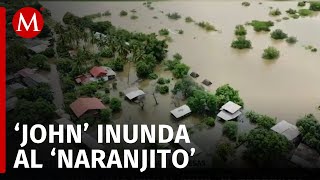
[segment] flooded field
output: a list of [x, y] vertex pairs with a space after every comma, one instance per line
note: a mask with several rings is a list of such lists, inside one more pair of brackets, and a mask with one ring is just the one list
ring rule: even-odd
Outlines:
[[[133, 31], [149, 33], [156, 32], [163, 28], [170, 29], [170, 37], [174, 40], [169, 45], [168, 59], [177, 52], [183, 56], [183, 62], [190, 66], [192, 71], [198, 72], [201, 76], [196, 80], [200, 82], [204, 79], [210, 79], [214, 84], [207, 90], [214, 91], [217, 87], [229, 83], [233, 88], [238, 89], [245, 103], [245, 109], [254, 111], [288, 121], [295, 124], [298, 118], [308, 113], [313, 113], [320, 119], [320, 111], [316, 109], [320, 104], [320, 52], [313, 53], [303, 47], [309, 45], [320, 48], [320, 15], [316, 14], [312, 17], [284, 20], [276, 23], [276, 20], [288, 16], [284, 11], [290, 8], [297, 9], [297, 2], [286, 2], [264, 1], [261, 3], [251, 0], [251, 6], [247, 7], [242, 6], [240, 1], [166, 1], [152, 3], [154, 10], [147, 9], [142, 2], [43, 2], [44, 6], [51, 10], [53, 19], [61, 22], [63, 15], [68, 11], [80, 16], [109, 11], [113, 14], [109, 17], [102, 17], [94, 20], [99, 21], [111, 21], [113, 25]], [[133, 66], [127, 64], [123, 72], [118, 75], [118, 90], [123, 90], [135, 83], [147, 93], [144, 111], [136, 104], [123, 101], [123, 112], [113, 117], [115, 123], [124, 124], [167, 124], [177, 128], [179, 123], [183, 123], [192, 128], [191, 138], [205, 152], [213, 153], [222, 136], [222, 123], [218, 121], [213, 129], [201, 124], [197, 117], [191, 116], [179, 122], [172, 120], [169, 112], [176, 107], [185, 104], [173, 98], [171, 94], [165, 95], [155, 94], [160, 105], [156, 105], [153, 94], [157, 82], [148, 80], [139, 82]], [[256, 33], [250, 25], [246, 27], [248, 31], [247, 38], [251, 40], [253, 49], [240, 51], [231, 48], [230, 44], [234, 38], [234, 29], [236, 25], [245, 23], [253, 20], [274, 20], [276, 25], [272, 29], [281, 29], [290, 36], [297, 36], [298, 42], [294, 45], [289, 45], [284, 41], [276, 41], [271, 39], [269, 33]], [[192, 23], [186, 23], [183, 18], [188, 16], [192, 17], [196, 21], [206, 21], [214, 24], [219, 32], [207, 32]], [[263, 50], [272, 45], [279, 49], [281, 54], [279, 59], [272, 61], [266, 61], [261, 58]], [[239, 128], [241, 132], [254, 128], [249, 122], [239, 120]], [[164, 14], [177, 12], [183, 16], [180, 20], [169, 20]], [[278, 17], [269, 16], [270, 7], [278, 8], [282, 11], [282, 15]], [[158, 68], [156, 73], [161, 77], [172, 78], [171, 73]], [[134, 20], [130, 19], [132, 9], [137, 10], [135, 14], [139, 18]], [[129, 12], [128, 16], [122, 17], [118, 16], [121, 9]], [[119, 96], [118, 91], [111, 91], [111, 96]], [[177, 29], [182, 29], [185, 34], [174, 33]], [[174, 87], [175, 80], [170, 81], [170, 89]], [[91, 129], [93, 135], [95, 130]]]
[[[108, 10], [113, 14], [109, 17], [97, 18], [98, 21], [110, 20], [114, 25], [134, 31], [151, 33], [163, 28], [167, 28], [173, 31], [177, 29], [184, 29], [184, 35], [169, 33], [173, 40], [169, 45], [169, 56], [177, 52], [182, 54], [184, 62], [190, 66], [192, 70], [200, 73], [199, 82], [206, 78], [213, 81], [212, 90], [223, 84], [229, 83], [233, 87], [239, 90], [241, 96], [244, 100], [246, 108], [295, 123], [296, 119], [307, 113], [313, 113], [320, 118], [320, 112], [316, 109], [320, 102], [320, 73], [318, 69], [320, 65], [320, 54], [305, 50], [303, 46], [310, 45], [320, 48], [320, 15], [316, 14], [312, 17], [307, 17], [296, 19], [284, 20], [275, 23], [274, 29], [280, 28], [287, 33], [298, 38], [298, 43], [294, 45], [289, 45], [285, 42], [271, 40], [270, 35], [266, 33], [257, 33], [253, 31], [252, 27], [248, 26], [248, 37], [252, 42], [253, 49], [241, 51], [230, 48], [231, 42], [234, 38], [234, 26], [253, 20], [275, 20], [287, 16], [284, 11], [290, 8], [296, 8], [296, 2], [273, 2], [265, 1], [261, 4], [252, 1], [250, 7], [242, 7], [240, 1], [217, 2], [201, 1], [176, 1], [172, 2], [155, 2], [151, 5], [156, 9], [150, 10], [140, 2], [44, 2], [45, 6], [51, 10], [54, 19], [61, 21], [64, 13], [68, 11], [80, 16], [101, 12]], [[190, 15], [195, 21], [207, 21], [213, 23], [220, 32], [206, 32], [192, 23], [186, 23], [183, 18]], [[281, 55], [277, 61], [267, 62], [261, 58], [262, 51], [271, 44], [280, 50]], [[136, 9], [136, 14], [139, 18], [135, 20], [130, 20], [130, 14], [126, 17], [119, 17], [120, 10], [129, 10]], [[183, 17], [179, 20], [169, 20], [164, 14], [178, 11]], [[270, 7], [279, 8], [283, 13], [278, 17], [272, 17], [268, 15]], [[152, 17], [157, 15], [158, 19]]]

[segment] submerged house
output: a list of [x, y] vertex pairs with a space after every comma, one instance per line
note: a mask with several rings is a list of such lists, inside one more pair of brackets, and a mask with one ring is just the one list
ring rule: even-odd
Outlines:
[[232, 120], [235, 119], [242, 114], [240, 110], [241, 108], [241, 106], [231, 101], [228, 101], [227, 103], [223, 105], [220, 109], [220, 111], [217, 116], [222, 119], [226, 121]]
[[85, 116], [83, 115], [88, 115], [88, 116], [92, 115], [96, 115], [98, 112], [98, 111], [106, 108], [104, 104], [97, 98], [78, 98], [77, 100], [70, 104], [70, 107], [73, 112], [76, 116], [78, 118]]
[[173, 116], [177, 119], [184, 117], [190, 114], [191, 112], [191, 110], [189, 106], [188, 105], [185, 105], [181, 106], [171, 111], [170, 111]]
[[105, 69], [102, 67], [98, 66], [94, 66], [90, 71], [90, 74], [95, 78], [99, 78], [103, 77], [107, 75], [107, 73], [106, 69]]
[[270, 129], [280, 134], [285, 136], [289, 141], [292, 141], [297, 142], [300, 134], [299, 130], [295, 125], [291, 124], [284, 120], [282, 120], [282, 121], [278, 123]]
[[116, 74], [111, 68], [103, 66], [95, 66], [88, 72], [90, 73], [80, 75], [76, 77], [75, 76], [75, 81], [79, 84], [85, 84], [98, 81], [99, 80], [107, 81], [115, 78], [116, 76]]
[[131, 101], [132, 101], [140, 97], [145, 95], [145, 92], [144, 92], [138, 88], [136, 87], [132, 87], [130, 88], [129, 88], [123, 91], [124, 95], [125, 93], [126, 98], [130, 100]]
[[298, 166], [305, 168], [320, 168], [320, 156], [318, 152], [314, 149], [313, 149], [306, 145], [302, 143], [301, 142], [295, 151], [290, 161]]
[[48, 79], [47, 79], [41, 75], [39, 74], [33, 74], [28, 76], [24, 78], [23, 77], [23, 82], [29, 87], [34, 87], [40, 84], [41, 83], [49, 83]]

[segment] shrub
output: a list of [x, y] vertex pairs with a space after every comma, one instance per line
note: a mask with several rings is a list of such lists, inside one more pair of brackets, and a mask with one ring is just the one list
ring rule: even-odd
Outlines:
[[203, 21], [196, 24], [203, 29], [205, 29], [207, 31], [217, 31], [215, 27], [208, 22], [205, 22]]
[[264, 50], [264, 52], [262, 56], [264, 59], [269, 59], [269, 60], [273, 59], [277, 59], [280, 55], [280, 51], [273, 47], [268, 47], [268, 48]]
[[159, 31], [159, 35], [164, 36], [170, 35], [169, 34], [169, 33], [168, 29], [162, 28], [164, 29], [160, 29]]
[[46, 70], [50, 69], [50, 67], [47, 63], [48, 59], [45, 55], [41, 54], [37, 54], [33, 56], [29, 59], [29, 67], [34, 68], [38, 68], [42, 70]]
[[189, 23], [195, 21], [189, 16], [185, 18], [185, 22]]
[[212, 127], [215, 126], [215, 119], [212, 117], [208, 117], [204, 119], [205, 124]]
[[218, 145], [217, 148], [216, 152], [217, 154], [223, 161], [227, 161], [228, 157], [235, 155], [236, 151], [234, 145], [233, 145], [230, 143], [222, 143]]
[[257, 121], [258, 126], [268, 129], [270, 129], [272, 127], [276, 124], [276, 119], [270, 117], [265, 115], [260, 115]]
[[313, 11], [320, 11], [320, 2], [318, 1], [312, 1], [311, 0], [309, 9]]
[[161, 85], [163, 85], [169, 83], [170, 83], [170, 79], [166, 79], [162, 77], [158, 79], [157, 83]]
[[223, 134], [231, 140], [235, 141], [237, 137], [237, 133], [238, 129], [237, 122], [231, 121], [226, 122], [223, 126]]
[[247, 32], [244, 26], [242, 25], [237, 25], [235, 31], [235, 35], [242, 36], [246, 35], [247, 33]]
[[291, 44], [295, 44], [297, 42], [297, 38], [293, 36], [291, 36], [287, 38], [286, 41], [287, 43]]
[[310, 114], [302, 118], [298, 120], [298, 121], [296, 124], [300, 131], [302, 136], [302, 141], [311, 147], [314, 148], [320, 153], [320, 125], [314, 115]]
[[109, 104], [110, 102], [110, 97], [108, 95], [104, 94], [101, 98], [102, 103], [105, 104]]
[[117, 98], [112, 98], [110, 102], [110, 109], [113, 111], [111, 112], [116, 112], [121, 110], [121, 101]]
[[265, 31], [270, 31], [270, 27], [275, 25], [274, 24], [272, 21], [262, 21], [254, 20], [249, 24], [252, 25], [254, 29], [256, 32]]
[[289, 36], [280, 29], [278, 29], [274, 30], [271, 34], [271, 37], [274, 39], [279, 40], [280, 39], [284, 39], [288, 37]]
[[185, 76], [185, 74], [186, 76], [188, 72], [190, 68], [190, 67], [183, 63], [180, 63], [176, 65], [172, 71], [173, 75], [177, 78], [181, 78]]
[[138, 19], [138, 16], [134, 15], [133, 14], [130, 18], [133, 20]]
[[317, 52], [317, 48], [313, 48], [312, 47], [311, 52]]
[[122, 10], [121, 9], [120, 16], [127, 16], [128, 14], [126, 11]]
[[313, 14], [313, 11], [308, 9], [299, 9], [298, 13], [299, 13], [300, 16], [309, 16]]
[[181, 28], [179, 31], [178, 29], [178, 34], [183, 34], [184, 32]]
[[250, 40], [246, 40], [246, 38], [242, 36], [241, 36], [236, 39], [238, 40], [234, 40], [231, 45], [232, 48], [242, 49], [251, 48], [252, 46], [251, 47], [251, 42]]
[[103, 57], [108, 58], [112, 58], [114, 56], [114, 52], [109, 48], [105, 48], [100, 52], [100, 56]]
[[246, 118], [248, 118], [251, 123], [257, 123], [258, 120], [260, 116], [259, 114], [253, 111], [249, 111], [245, 113]]
[[156, 87], [156, 91], [160, 93], [161, 94], [167, 94], [169, 91], [169, 87], [166, 85], [157, 85]]
[[306, 2], [304, 1], [300, 2], [298, 2], [298, 6], [300, 7], [304, 7], [306, 4]]
[[110, 11], [106, 11], [101, 15], [106, 16], [111, 16], [111, 12]]
[[294, 19], [298, 19], [300, 16], [298, 14], [294, 14], [290, 16]]
[[101, 110], [100, 114], [100, 118], [103, 123], [107, 123], [111, 120], [112, 112], [110, 109], [104, 109], [102, 110]]
[[181, 60], [182, 58], [181, 54], [177, 53], [176, 52], [173, 56], [174, 59], [177, 60]]
[[282, 14], [280, 10], [278, 9], [274, 9], [276, 10], [271, 10], [269, 13], [269, 15], [274, 16], [278, 16]]
[[159, 76], [155, 73], [151, 73], [148, 75], [148, 79], [157, 79], [158, 77]]
[[285, 11], [289, 14], [296, 14], [297, 12], [297, 10], [291, 9], [291, 8]]
[[246, 7], [250, 6], [250, 3], [248, 2], [242, 2], [241, 4], [242, 6], [246, 6]]
[[180, 15], [176, 12], [172, 13], [168, 13], [167, 16], [169, 19], [177, 20], [181, 18], [181, 15]]
[[53, 58], [55, 54], [54, 48], [52, 47], [47, 48], [44, 52], [41, 53], [44, 55], [49, 58]]

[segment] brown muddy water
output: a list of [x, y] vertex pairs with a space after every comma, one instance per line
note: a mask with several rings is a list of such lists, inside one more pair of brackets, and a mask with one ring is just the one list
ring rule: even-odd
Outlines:
[[[214, 83], [208, 90], [214, 91], [218, 87], [227, 83], [239, 91], [245, 103], [245, 109], [250, 109], [260, 113], [286, 120], [294, 124], [298, 118], [308, 113], [314, 113], [320, 120], [320, 111], [316, 109], [320, 104], [320, 52], [313, 53], [302, 46], [311, 45], [320, 49], [320, 15], [316, 14], [312, 17], [284, 20], [277, 22], [275, 20], [287, 16], [285, 10], [290, 8], [297, 9], [297, 2], [262, 1], [262, 5], [255, 1], [250, 1], [252, 6], [246, 7], [241, 6], [241, 1], [175, 1], [153, 2], [152, 6], [156, 9], [150, 10], [141, 4], [143, 2], [124, 2], [43, 2], [44, 6], [51, 10], [53, 19], [61, 22], [63, 15], [68, 11], [80, 16], [109, 11], [113, 14], [109, 17], [102, 17], [95, 20], [100, 21], [109, 20], [116, 26], [133, 31], [149, 33], [165, 28], [170, 29], [173, 42], [169, 43], [169, 58], [178, 51], [183, 57], [183, 62], [189, 65], [193, 71], [199, 72], [200, 76], [197, 81], [201, 82], [205, 77]], [[175, 107], [171, 95], [164, 95], [157, 94], [159, 105], [155, 106], [152, 94], [156, 81], [135, 82], [148, 93], [144, 110], [140, 110], [139, 106], [124, 102], [123, 106], [124, 112], [116, 118], [115, 122], [132, 124], [137, 123], [163, 123], [176, 126], [178, 125], [170, 119], [169, 111]], [[248, 33], [247, 38], [251, 40], [253, 49], [240, 51], [229, 48], [234, 37], [234, 29], [236, 25], [255, 20], [274, 20], [276, 25], [271, 29], [281, 29], [290, 36], [297, 36], [298, 42], [294, 45], [289, 45], [284, 41], [277, 41], [271, 40], [269, 33], [255, 33], [251, 26], [247, 26]], [[217, 123], [215, 128], [208, 129], [199, 125], [200, 119], [191, 116], [181, 122], [194, 127], [197, 132], [192, 135], [192, 139], [198, 140], [197, 145], [207, 152], [213, 152], [222, 134], [221, 123]], [[215, 25], [219, 32], [207, 32], [201, 29], [193, 23], [186, 23], [183, 18], [190, 16], [196, 21], [207, 21]], [[281, 54], [280, 58], [274, 61], [266, 61], [261, 58], [263, 50], [269, 46], [274, 46], [280, 50]], [[128, 64], [125, 71], [119, 74], [118, 89], [124, 88], [129, 86], [127, 82]], [[180, 20], [169, 20], [164, 14], [177, 12], [183, 16]], [[283, 15], [276, 17], [269, 16], [270, 7], [279, 8]], [[129, 81], [130, 85], [136, 81], [134, 68], [132, 66]], [[132, 9], [136, 10], [137, 20], [130, 19]], [[118, 15], [121, 10], [129, 11], [128, 16], [124, 17]], [[245, 130], [253, 127], [247, 123], [241, 123]], [[172, 32], [181, 28], [185, 33], [181, 35]], [[166, 72], [160, 77], [171, 77], [170, 73]], [[174, 83], [172, 80], [169, 86], [173, 87]], [[155, 15], [159, 19], [153, 19]], [[159, 72], [163, 72], [160, 68]]]

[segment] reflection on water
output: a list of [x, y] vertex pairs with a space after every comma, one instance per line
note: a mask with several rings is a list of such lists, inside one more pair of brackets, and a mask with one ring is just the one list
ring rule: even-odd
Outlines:
[[[244, 24], [252, 20], [274, 20], [287, 16], [285, 10], [290, 8], [297, 9], [297, 2], [283, 2], [263, 1], [262, 5], [255, 1], [250, 1], [252, 6], [242, 7], [240, 1], [217, 2], [201, 1], [179, 1], [169, 2], [153, 2], [154, 10], [150, 10], [143, 6], [141, 2], [42, 2], [45, 6], [51, 10], [53, 18], [60, 22], [65, 12], [69, 11], [80, 16], [108, 10], [112, 13], [111, 17], [98, 18], [97, 21], [109, 20], [115, 25], [129, 30], [149, 33], [156, 32], [164, 27], [173, 31], [179, 29], [184, 31], [183, 35], [170, 33], [173, 40], [169, 45], [169, 57], [178, 51], [183, 57], [183, 61], [200, 74], [199, 82], [206, 78], [213, 82], [211, 90], [215, 90], [218, 86], [228, 83], [233, 87], [239, 90], [241, 96], [244, 100], [246, 108], [275, 117], [279, 120], [284, 119], [294, 124], [297, 119], [307, 113], [314, 113], [320, 120], [320, 112], [316, 108], [320, 103], [320, 53], [312, 53], [304, 49], [303, 45], [312, 45], [320, 49], [320, 18], [319, 13], [312, 17], [306, 17], [297, 19], [284, 20], [275, 23], [274, 29], [280, 28], [291, 36], [298, 37], [298, 43], [294, 45], [289, 45], [285, 42], [271, 40], [269, 33], [255, 33], [251, 27], [247, 26], [248, 33], [247, 38], [252, 41], [253, 49], [240, 51], [229, 48], [234, 36], [234, 27], [239, 24]], [[169, 112], [175, 107], [171, 95], [164, 95], [156, 94], [159, 104], [156, 106], [152, 95], [155, 87], [155, 81], [146, 81], [136, 84], [148, 93], [145, 102], [145, 109], [141, 110], [139, 106], [127, 102], [123, 103], [123, 112], [115, 117], [115, 123], [147, 123], [164, 123], [177, 127], [178, 123], [171, 120]], [[197, 139], [199, 146], [208, 152], [213, 152], [215, 146], [222, 134], [222, 123], [218, 122], [216, 127], [194, 133], [192, 138]], [[206, 32], [192, 23], [184, 23], [184, 17], [191, 16], [195, 21], [207, 21], [215, 25], [222, 32]], [[265, 61], [261, 57], [264, 48], [272, 45], [279, 49], [282, 55], [275, 61]], [[118, 89], [124, 89], [128, 87], [128, 64], [124, 72], [119, 74]], [[131, 13], [126, 17], [120, 17], [118, 13], [122, 10], [136, 9], [137, 20], [130, 20]], [[171, 12], [179, 12], [183, 18], [177, 21], [170, 20], [164, 15]], [[268, 15], [270, 7], [279, 8], [282, 12], [281, 17], [272, 17]], [[182, 122], [191, 127], [199, 123], [199, 118], [189, 117]], [[130, 70], [129, 84], [135, 83], [138, 78], [135, 75], [134, 66]], [[170, 77], [170, 72], [165, 72], [160, 76]], [[252, 127], [245, 122], [243, 127]], [[171, 80], [170, 88], [175, 84]], [[155, 15], [159, 19], [153, 19]], [[114, 97], [119, 95], [115, 92]], [[158, 69], [159, 73], [163, 71]]]

